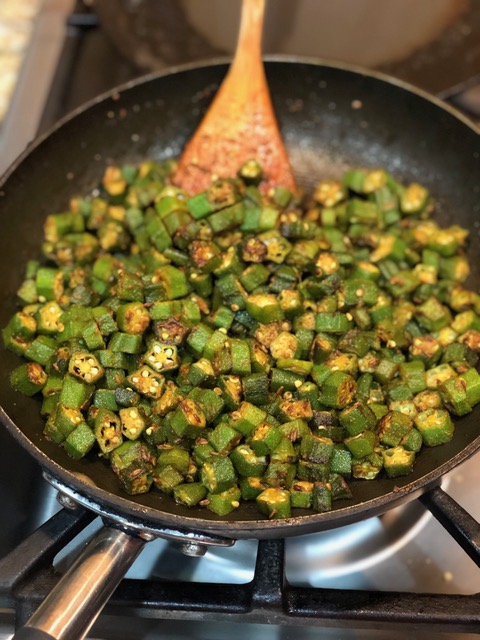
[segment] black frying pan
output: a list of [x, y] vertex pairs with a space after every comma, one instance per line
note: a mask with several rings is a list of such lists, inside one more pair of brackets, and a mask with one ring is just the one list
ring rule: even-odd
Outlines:
[[[320, 177], [337, 176], [348, 166], [381, 166], [403, 181], [422, 181], [437, 198], [436, 220], [445, 225], [456, 223], [471, 229], [469, 256], [473, 270], [468, 285], [480, 290], [480, 229], [480, 138], [476, 129], [461, 115], [428, 95], [386, 77], [341, 66], [326, 66], [314, 62], [276, 59], [266, 64], [268, 81], [280, 125], [299, 184], [308, 190]], [[71, 196], [93, 190], [108, 162], [120, 163], [177, 156], [200, 120], [228, 67], [224, 63], [190, 66], [146, 78], [103, 96], [61, 123], [19, 159], [5, 177], [1, 190], [0, 267], [3, 283], [0, 323], [3, 327], [15, 309], [15, 293], [21, 281], [26, 259], [38, 257], [45, 215], [65, 208]], [[225, 538], [270, 538], [301, 534], [339, 526], [383, 512], [437, 485], [441, 477], [480, 448], [478, 410], [456, 421], [456, 433], [451, 443], [421, 452], [412, 475], [401, 479], [352, 482], [354, 501], [337, 503], [335, 510], [324, 514], [302, 513], [286, 521], [259, 521], [254, 505], [244, 505], [222, 520], [204, 509], [186, 509], [154, 492], [133, 498], [123, 494], [106, 463], [95, 457], [76, 462], [67, 457], [62, 448], [43, 439], [38, 402], [11, 392], [7, 373], [18, 364], [18, 357], [3, 350], [0, 384], [2, 419], [7, 428], [43, 467], [49, 479], [67, 493], [94, 510], [126, 525], [156, 533], [160, 529], [191, 530]]]

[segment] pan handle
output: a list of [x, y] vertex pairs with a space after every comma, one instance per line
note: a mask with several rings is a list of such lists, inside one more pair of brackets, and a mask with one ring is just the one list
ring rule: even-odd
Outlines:
[[106, 603], [142, 549], [144, 545], [150, 538], [143, 538], [138, 535], [105, 525], [91, 540], [40, 606], [23, 627], [16, 632], [11, 640], [82, 640], [86, 635]]

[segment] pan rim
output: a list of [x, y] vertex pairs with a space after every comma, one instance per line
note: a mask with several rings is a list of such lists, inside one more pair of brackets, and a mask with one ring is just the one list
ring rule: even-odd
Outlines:
[[45, 479], [52, 484], [49, 477], [66, 488], [66, 494], [76, 499], [81, 504], [106, 519], [134, 530], [150, 531], [155, 534], [167, 527], [183, 532], [194, 532], [217, 535], [223, 538], [241, 539], [280, 538], [326, 530], [358, 521], [360, 516], [365, 519], [385, 512], [425, 493], [439, 485], [444, 475], [466, 461], [480, 449], [480, 435], [450, 459], [421, 477], [391, 491], [357, 504], [349, 504], [325, 513], [301, 515], [279, 520], [254, 519], [250, 520], [212, 520], [203, 518], [197, 514], [190, 516], [179, 515], [137, 503], [130, 497], [117, 495], [94, 484], [91, 480], [65, 468], [49, 457], [31, 441], [0, 406], [0, 421], [23, 447], [41, 465]]
[[[207, 68], [224, 66], [226, 71], [232, 58], [223, 56], [197, 62], [178, 65], [162, 70], [146, 73], [132, 80], [123, 83], [91, 99], [69, 112], [31, 142], [10, 165], [0, 178], [0, 190], [10, 176], [33, 151], [58, 130], [84, 112], [95, 106], [124, 92], [151, 81], [161, 78], [192, 71]], [[413, 84], [380, 71], [370, 69], [357, 65], [308, 56], [293, 56], [284, 54], [264, 55], [264, 63], [303, 64], [343, 71], [370, 78], [392, 85], [414, 94], [448, 113], [460, 121], [478, 135], [480, 135], [480, 125], [478, 126], [458, 109], [435, 95]]]
[[[382, 512], [433, 487], [444, 474], [465, 461], [480, 448], [480, 436], [451, 458], [428, 473], [398, 489], [357, 504], [339, 508], [325, 514], [309, 514], [276, 521], [268, 521], [264, 519], [250, 520], [217, 520], [203, 519], [196, 514], [191, 516], [178, 515], [134, 502], [130, 497], [123, 497], [79, 479], [75, 473], [63, 467], [50, 458], [34, 444], [12, 420], [4, 410], [0, 408], [0, 419], [9, 431], [36, 460], [54, 476], [89, 500], [93, 498], [106, 507], [101, 509], [106, 516], [111, 515], [114, 520], [120, 512], [146, 528], [147, 520], [163, 526], [217, 533], [224, 535], [234, 530], [236, 538], [257, 538], [268, 533], [268, 538], [281, 537], [338, 526], [338, 521], [344, 518], [342, 524], [358, 519], [359, 514], [366, 517]], [[29, 146], [8, 169], [0, 182], [0, 189], [27, 157], [47, 139], [66, 124], [87, 110], [123, 92], [154, 80], [176, 74], [213, 67], [227, 67], [230, 59], [222, 57], [203, 62], [186, 64], [147, 74], [119, 86], [94, 98], [65, 116]], [[327, 62], [315, 58], [288, 56], [267, 56], [264, 60], [268, 63], [304, 64], [357, 74], [399, 87], [418, 96], [450, 114], [478, 135], [480, 130], [456, 109], [429, 93], [410, 84], [382, 73], [347, 64]]]

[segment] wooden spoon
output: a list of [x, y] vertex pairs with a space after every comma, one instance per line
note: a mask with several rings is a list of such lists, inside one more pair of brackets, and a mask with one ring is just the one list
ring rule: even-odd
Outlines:
[[264, 178], [260, 186], [265, 193], [272, 186], [281, 185], [291, 190], [295, 189], [295, 181], [275, 116], [267, 84], [262, 60], [261, 45], [265, 0], [243, 0], [240, 30], [236, 51], [230, 68], [215, 98], [192, 138], [187, 144], [179, 162], [178, 168], [172, 181], [190, 194], [205, 190], [215, 178], [234, 176], [244, 162], [255, 159], [262, 165]]

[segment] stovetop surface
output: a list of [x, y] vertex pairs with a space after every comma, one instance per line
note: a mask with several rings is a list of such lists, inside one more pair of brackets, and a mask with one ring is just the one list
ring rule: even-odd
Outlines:
[[[472, 593], [480, 591], [480, 574], [474, 564], [431, 515], [417, 502], [382, 516], [330, 532], [292, 538], [286, 542], [287, 577], [292, 584], [362, 589], [397, 590], [443, 593]], [[58, 118], [92, 97], [147, 70], [185, 61], [178, 51], [162, 47], [148, 35], [144, 38], [151, 57], [133, 63], [124, 56], [130, 46], [135, 47], [137, 34], [119, 47], [116, 39], [122, 32], [122, 23], [113, 34], [99, 27], [96, 16], [78, 2], [81, 11], [73, 15], [48, 98], [39, 121], [39, 131], [45, 130]], [[388, 56], [370, 51], [369, 66], [379, 67], [434, 91], [449, 93], [452, 87], [463, 89], [471, 84], [469, 108], [473, 113], [477, 107], [475, 77], [480, 74], [480, 38], [473, 37], [480, 32], [480, 2], [436, 2], [435, 24], [438, 33], [427, 42], [420, 39], [409, 53], [402, 56], [391, 49]], [[4, 430], [0, 431], [0, 556], [4, 555], [58, 509], [54, 492], [42, 478], [40, 470]], [[252, 576], [257, 542], [241, 540], [231, 549], [210, 551], [201, 559], [184, 557], [175, 544], [159, 540], [148, 545], [128, 574], [131, 578], [168, 580], [179, 579], [196, 582], [247, 582]], [[107, 639], [194, 638], [211, 640], [229, 638], [297, 639], [298, 628], [220, 623], [145, 619], [101, 616], [89, 637]], [[205, 25], [200, 3], [180, 2], [188, 18], [187, 28], [182, 21], [182, 30], [195, 28], [201, 42], [191, 56], [213, 52], [228, 53], [228, 26], [222, 31], [220, 17], [227, 19], [221, 6], [216, 6], [217, 20], [212, 19], [210, 32]], [[290, 13], [286, 3], [282, 1], [283, 13], [274, 15], [270, 6], [271, 24], [266, 36], [269, 52], [290, 52], [301, 29], [300, 16], [312, 10], [313, 2], [298, 2], [297, 14]], [[480, 520], [480, 506], [477, 489], [480, 479], [478, 460], [472, 459], [445, 478], [444, 489], [476, 518]], [[321, 637], [327, 640], [367, 638], [404, 639], [404, 632], [340, 630], [322, 630]], [[118, 2], [129, 6], [132, 19], [141, 20], [137, 11], [151, 11], [151, 1]], [[0, 612], [0, 640], [10, 637], [12, 620], [10, 612]], [[68, 564], [74, 548], [68, 548], [57, 560], [60, 569]], [[106, 2], [95, 1], [99, 15], [106, 18], [111, 10]], [[319, 629], [301, 628], [304, 639], [318, 637]], [[440, 637], [423, 630], [409, 635], [427, 640]], [[358, 55], [358, 32], [349, 49], [350, 57]], [[325, 56], [320, 43], [316, 49], [298, 52]], [[441, 634], [446, 639], [477, 637], [472, 635]], [[164, 2], [169, 11], [176, 12], [175, 3]], [[91, 533], [99, 524], [95, 520], [86, 533]], [[279, 31], [283, 33], [283, 41], [274, 38]], [[329, 45], [334, 52], [335, 41], [333, 37]], [[295, 23], [288, 28], [289, 15]]]

